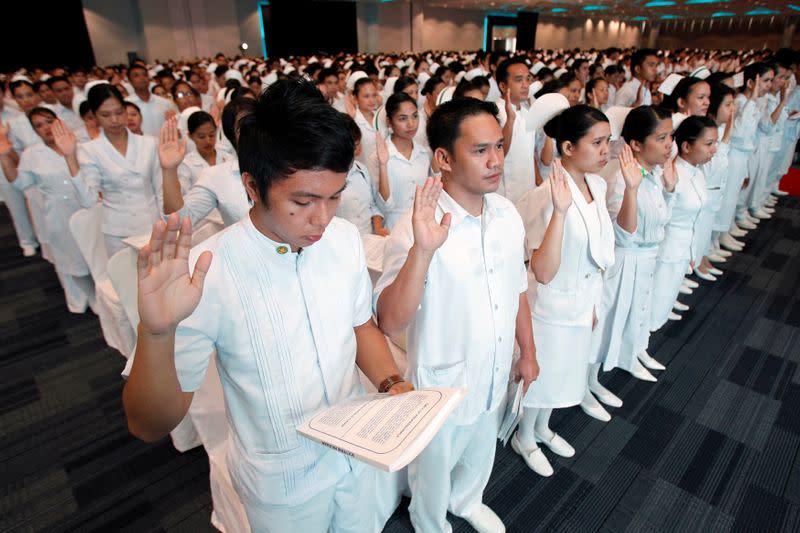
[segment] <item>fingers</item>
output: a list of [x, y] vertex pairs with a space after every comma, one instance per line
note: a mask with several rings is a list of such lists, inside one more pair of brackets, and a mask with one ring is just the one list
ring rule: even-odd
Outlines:
[[137, 269], [138, 279], [140, 280], [144, 279], [147, 275], [149, 271], [148, 267], [150, 256], [150, 247], [149, 243], [140, 249], [137, 259]]
[[189, 217], [185, 217], [180, 224], [180, 231], [177, 242], [177, 248], [175, 257], [179, 259], [188, 259], [191, 247], [192, 239], [192, 226]]
[[156, 267], [160, 265], [162, 256], [162, 246], [165, 238], [166, 230], [166, 223], [162, 220], [158, 220], [153, 227], [149, 244], [150, 248], [150, 267]]
[[450, 227], [452, 218], [451, 213], [445, 213], [442, 218], [440, 224], [443, 228], [449, 229]]
[[165, 239], [162, 248], [162, 260], [169, 260], [175, 257], [175, 254], [177, 246], [178, 234], [180, 226], [180, 221], [177, 213], [173, 213], [168, 217]]
[[204, 281], [210, 267], [213, 255], [211, 251], [205, 251], [199, 256], [194, 269], [191, 281], [191, 284], [198, 289], [202, 291], [204, 283]]

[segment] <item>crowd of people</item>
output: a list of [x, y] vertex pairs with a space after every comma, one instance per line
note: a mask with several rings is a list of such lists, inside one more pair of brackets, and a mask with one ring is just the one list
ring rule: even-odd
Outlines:
[[[293, 428], [320, 409], [362, 394], [357, 369], [380, 391], [395, 394], [426, 387], [464, 387], [467, 397], [407, 471], [411, 520], [417, 532], [448, 531], [447, 511], [464, 518], [478, 531], [505, 531], [501, 519], [481, 501], [494, 461], [497, 433], [510, 379], [524, 381], [523, 414], [510, 446], [541, 477], [555, 474], [547, 453], [570, 458], [576, 450], [549, 427], [552, 410], [579, 406], [589, 416], [607, 422], [623, 401], [600, 383], [600, 370], [624, 369], [637, 379], [654, 382], [665, 366], [647, 351], [650, 335], [689, 310], [679, 297], [723, 275], [724, 263], [746, 245], [740, 239], [773, 214], [800, 135], [800, 56], [792, 49], [747, 51], [612, 49], [598, 50], [321, 55], [281, 59], [227, 58], [84, 69], [24, 70], [4, 76], [0, 138], [0, 192], [10, 212], [23, 255], [40, 254], [54, 264], [70, 311], [82, 314], [94, 301], [93, 279], [68, 224], [74, 213], [102, 203], [102, 231], [109, 258], [125, 247], [125, 238], [153, 233], [139, 255], [139, 342], [128, 365], [124, 401], [131, 432], [145, 440], [159, 439], [181, 422], [213, 359], [219, 367], [230, 429], [227, 465], [253, 531], [365, 531], [382, 522], [371, 505], [382, 479], [348, 457], [299, 437]], [[359, 234], [385, 236], [383, 268], [373, 288]], [[190, 250], [191, 229], [216, 210], [227, 228]], [[402, 374], [388, 347], [388, 337], [405, 351], [407, 368]]]

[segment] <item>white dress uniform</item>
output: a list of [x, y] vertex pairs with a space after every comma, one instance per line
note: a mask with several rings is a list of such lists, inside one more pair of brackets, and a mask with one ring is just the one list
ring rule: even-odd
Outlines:
[[377, 130], [372, 122], [366, 119], [360, 109], [356, 108], [354, 119], [361, 132], [361, 153], [357, 160], [368, 167], [370, 171], [373, 175], [377, 176], [377, 168], [370, 168], [370, 161], [376, 152], [376, 142], [375, 138]]
[[341, 195], [341, 200], [336, 215], [349, 221], [356, 226], [361, 234], [373, 234], [372, 216], [383, 216], [376, 203], [376, 184], [365, 166], [355, 160], [347, 175], [345, 188]]
[[715, 217], [714, 231], [726, 232], [730, 230], [736, 211], [737, 203], [743, 182], [748, 173], [748, 160], [756, 146], [756, 132], [760, 115], [756, 103], [740, 93], [735, 99], [735, 117], [728, 156], [728, 164], [727, 181], [725, 185], [724, 194], [721, 206]]
[[[528, 112], [528, 104], [523, 104], [521, 108], [515, 110], [515, 117], [511, 142], [508, 152], [505, 156], [505, 160], [503, 176], [497, 192], [515, 203], [520, 199], [525, 192], [536, 187], [535, 182], [535, 149], [536, 131], [529, 131], [526, 124]], [[498, 117], [501, 127], [505, 126], [507, 119], [505, 108], [505, 101], [501, 98], [497, 103], [499, 112]]]
[[[389, 137], [386, 141], [389, 157], [387, 164], [387, 174], [390, 190], [389, 198], [384, 200], [378, 191], [379, 184], [376, 180], [376, 192], [375, 196], [378, 208], [385, 215], [384, 226], [391, 230], [405, 212], [412, 208], [417, 184], [422, 187], [431, 173], [431, 156], [429, 150], [414, 141], [410, 158], [408, 160], [397, 148]], [[371, 174], [375, 168], [374, 177], [378, 179], [378, 170], [379, 166], [377, 154], [373, 155], [367, 166]]]
[[[614, 105], [625, 107], [632, 107], [636, 100], [639, 89], [642, 82], [637, 78], [632, 78], [625, 82], [616, 92], [614, 101]], [[652, 96], [650, 91], [646, 86], [643, 91], [643, 96], [641, 105], [652, 105]], [[609, 95], [609, 102], [611, 98]]]
[[[425, 450], [409, 466], [409, 480], [412, 496], [409, 512], [416, 531], [449, 532], [452, 528], [445, 518], [448, 510], [458, 516], [469, 516], [480, 503], [492, 469], [499, 421], [499, 409], [504, 404], [512, 362], [519, 297], [528, 288], [524, 262], [524, 226], [513, 204], [498, 194], [485, 194], [482, 215], [472, 216], [443, 191], [440, 196], [435, 216], [438, 222], [448, 211], [452, 218], [447, 240], [435, 253], [429, 267], [420, 306], [407, 330], [408, 378], [416, 388], [435, 387], [467, 388], [469, 392]], [[397, 223], [386, 244], [382, 275], [374, 290], [375, 303], [383, 290], [395, 280], [414, 242], [411, 212], [407, 212]]]
[[12, 185], [21, 192], [33, 187], [38, 189], [44, 201], [44, 216], [46, 223], [47, 239], [50, 244], [56, 271], [65, 293], [66, 300], [69, 310], [74, 313], [83, 313], [88, 305], [94, 301], [94, 289], [89, 269], [69, 229], [69, 218], [81, 208], [75, 184], [64, 157], [53, 150], [43, 143], [38, 143], [24, 150], [20, 157], [17, 178]]
[[748, 174], [750, 178], [750, 182], [747, 188], [740, 195], [737, 215], [742, 216], [748, 210], [753, 211], [761, 207], [765, 198], [762, 198], [772, 157], [770, 150], [776, 128], [783, 127], [780, 118], [778, 123], [773, 123], [770, 116], [778, 104], [778, 98], [771, 94], [765, 94], [756, 101], [760, 111], [756, 139], [756, 147], [748, 161]]
[[[709, 254], [710, 250], [714, 223], [717, 212], [721, 209], [725, 187], [727, 181], [729, 144], [719, 141], [717, 150], [711, 161], [701, 166], [705, 180], [707, 192], [707, 200], [704, 204], [697, 222], [692, 244], [693, 250], [693, 257], [701, 258]], [[718, 139], [722, 139], [726, 127], [724, 123], [718, 126]]]
[[[603, 291], [603, 272], [614, 264], [614, 231], [606, 206], [606, 182], [602, 177], [587, 173], [585, 179], [595, 201], [588, 203], [572, 178], [568, 179], [573, 201], [566, 214], [560, 264], [555, 277], [547, 284], [539, 284], [530, 272], [528, 296], [531, 301], [534, 336], [541, 375], [529, 388], [522, 405], [527, 408], [562, 408], [580, 404], [587, 389], [587, 377], [591, 354], [593, 312], [600, 313]], [[541, 245], [553, 212], [549, 181], [525, 194], [517, 204], [526, 226], [526, 257]]]
[[[788, 120], [789, 110], [785, 105], [764, 141], [763, 159], [759, 165], [758, 189], [751, 195], [750, 209], [757, 209], [762, 207], [775, 186], [777, 168], [774, 161], [783, 159], [783, 154], [779, 152], [783, 146], [784, 131]], [[769, 94], [768, 112], [771, 116], [779, 103], [779, 95]]]
[[226, 227], [234, 224], [246, 216], [251, 207], [247, 193], [242, 182], [238, 159], [233, 159], [224, 163], [216, 165], [202, 171], [198, 180], [184, 197], [184, 205], [179, 212], [181, 217], [189, 217], [194, 227], [214, 210], [218, 209]]
[[[800, 133], [800, 120], [795, 119], [791, 120], [787, 120], [785, 124], [781, 150], [776, 158], [773, 189], [777, 186], [780, 179], [788, 172], [794, 158], [795, 150]], [[787, 98], [787, 103], [785, 107], [789, 112], [800, 111], [800, 88], [796, 84]]]
[[[187, 152], [177, 171], [181, 189], [181, 192], [184, 196], [189, 190], [198, 180], [203, 171], [212, 167], [208, 163], [195, 149]], [[216, 163], [218, 166], [235, 158], [228, 153], [223, 151], [216, 151]]]
[[129, 130], [126, 154], [121, 154], [112, 144], [104, 133], [92, 141], [79, 145], [78, 156], [81, 180], [76, 179], [76, 184], [84, 184], [79, 193], [84, 208], [92, 207], [98, 196], [102, 192], [103, 214], [101, 230], [104, 234], [109, 258], [124, 246], [122, 239], [131, 236], [151, 233], [154, 222], [160, 218], [163, 211], [163, 178], [155, 138], [133, 134]]
[[149, 135], [158, 138], [160, 133], [160, 129], [165, 121], [165, 113], [172, 109], [177, 110], [173, 103], [166, 99], [151, 93], [146, 102], [139, 97], [136, 93], [131, 91], [126, 100], [135, 104], [139, 107], [142, 117], [142, 123], [141, 127], [143, 135]]
[[[631, 234], [619, 226], [614, 213], [615, 252], [615, 264], [606, 270], [603, 285], [603, 297], [598, 316], [599, 322], [592, 339], [592, 363], [602, 363], [605, 372], [617, 367], [630, 372], [633, 368], [638, 354], [647, 349], [650, 333], [650, 310], [657, 253], [665, 232], [665, 227], [670, 218], [671, 206], [675, 196], [664, 189], [661, 179], [663, 169], [657, 166], [650, 172], [646, 173], [638, 189], [636, 230]], [[621, 171], [617, 171], [614, 178], [610, 203], [621, 205], [625, 187]]]
[[[8, 182], [1, 167], [0, 170], [0, 197], [7, 204], [20, 247], [29, 247], [34, 248], [38, 246], [38, 242], [32, 225], [26, 200], [24, 194], [14, 187]], [[24, 116], [19, 112], [5, 107], [0, 114], [0, 121], [4, 124], [9, 124], [15, 117]]]
[[365, 524], [373, 524], [374, 476], [364, 464], [297, 434], [296, 427], [322, 409], [363, 395], [355, 362], [356, 342], [354, 328], [371, 320], [371, 285], [360, 236], [352, 224], [334, 217], [320, 241], [296, 254], [288, 244], [272, 241], [256, 229], [248, 216], [237, 224], [211, 237], [192, 250], [189, 263], [193, 265], [201, 252], [212, 249], [214, 255], [198, 308], [178, 326], [175, 338], [175, 361], [178, 379], [184, 392], [198, 390], [215, 349], [231, 432], [227, 460], [231, 480], [244, 506], [253, 531], [273, 532], [300, 531], [311, 533], [330, 531], [362, 532]]
[[[48, 231], [46, 225], [44, 200], [40, 191], [36, 188], [28, 188], [23, 194], [26, 200], [27, 208], [36, 238], [41, 245], [42, 257], [53, 263], [53, 254], [51, 250], [51, 245], [48, 240]], [[42, 139], [34, 130], [27, 115], [21, 113], [9, 122], [9, 138], [16, 153], [21, 155], [24, 150], [34, 145], [42, 143]]]
[[674, 193], [675, 197], [669, 221], [665, 230], [665, 234], [658, 251], [652, 296], [650, 330], [655, 331], [665, 324], [676, 300], [683, 279], [690, 261], [694, 261], [698, 265], [701, 258], [693, 256], [692, 242], [701, 210], [707, 199], [707, 189], [702, 169], [689, 164], [679, 156], [676, 160], [676, 170], [678, 178]]

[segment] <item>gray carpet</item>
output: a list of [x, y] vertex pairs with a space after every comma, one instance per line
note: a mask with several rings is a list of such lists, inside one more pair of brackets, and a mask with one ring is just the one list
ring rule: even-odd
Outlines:
[[[576, 447], [577, 455], [568, 461], [549, 454], [557, 473], [547, 480], [534, 475], [509, 448], [499, 448], [494, 470], [484, 501], [497, 511], [510, 531], [631, 532], [800, 531], [800, 370], [800, 200], [783, 199], [775, 216], [746, 238], [747, 248], [722, 266], [725, 275], [681, 299], [692, 307], [681, 322], [670, 324], [653, 336], [650, 353], [669, 366], [656, 384], [640, 382], [621, 372], [606, 373], [602, 380], [626, 402], [607, 425], [589, 418], [577, 408], [555, 411], [552, 427]], [[168, 439], [149, 446], [128, 436], [120, 401], [122, 357], [105, 346], [96, 317], [69, 315], [52, 267], [39, 257], [24, 259], [17, 248], [6, 210], [0, 209], [0, 515], [0, 531], [211, 531], [207, 460], [202, 449], [179, 454]], [[387, 532], [411, 531], [405, 502], [388, 523]], [[456, 531], [471, 530], [463, 521], [452, 519]]]

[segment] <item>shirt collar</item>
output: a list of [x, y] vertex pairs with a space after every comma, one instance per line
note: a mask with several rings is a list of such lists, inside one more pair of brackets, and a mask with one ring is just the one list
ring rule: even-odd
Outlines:
[[[442, 213], [451, 213], [451, 227], [457, 226], [464, 220], [470, 218], [476, 220], [480, 218], [472, 215], [458, 203], [444, 190], [442, 190], [438, 202], [438, 206]], [[499, 207], [496, 200], [491, 193], [483, 195], [483, 207], [481, 216], [487, 223], [497, 215], [499, 211]]]
[[409, 159], [406, 159], [404, 155], [399, 152], [399, 151], [391, 139], [391, 134], [386, 140], [387, 147], [390, 158], [394, 157], [399, 159], [403, 161], [413, 162], [419, 155], [425, 153], [426, 151], [420, 144], [412, 140], [412, 152]]
[[283, 243], [272, 240], [256, 228], [251, 219], [249, 213], [244, 217], [243, 222], [245, 229], [260, 245], [264, 246], [267, 257], [283, 259], [294, 261], [298, 257], [298, 252], [293, 252], [289, 243]]

